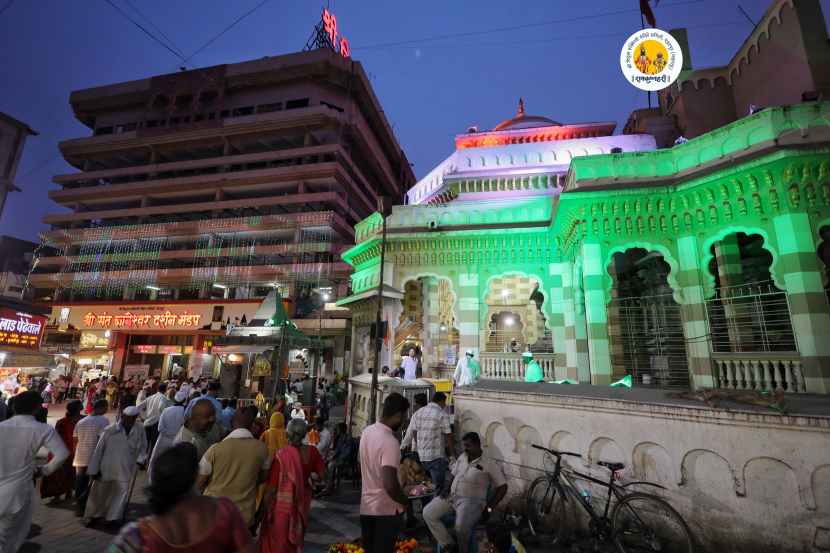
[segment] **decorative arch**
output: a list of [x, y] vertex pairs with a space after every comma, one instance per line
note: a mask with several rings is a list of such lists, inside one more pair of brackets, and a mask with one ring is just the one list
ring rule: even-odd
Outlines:
[[[788, 464], [782, 460], [764, 456], [750, 459], [744, 465], [742, 472], [743, 483], [747, 498], [753, 495], [748, 490], [754, 487], [747, 483], [751, 479], [753, 467], [765, 464], [769, 467], [766, 472], [771, 478], [766, 479], [764, 487], [759, 485], [759, 489], [766, 489], [771, 484], [777, 484], [781, 486], [788, 484], [792, 485], [793, 499], [807, 510], [816, 507], [804, 494], [811, 494], [811, 490], [801, 490], [795, 470]], [[777, 499], [779, 504], [773, 504], [769, 506], [778, 509], [788, 507], [782, 500], [786, 499], [783, 488], [776, 491], [783, 493], [773, 493], [773, 497], [764, 498], [764, 503], [771, 503]], [[783, 479], [779, 478], [782, 470], [785, 475]]]
[[743, 479], [738, 477], [736, 470], [728, 460], [716, 452], [706, 449], [693, 449], [686, 453], [681, 461], [681, 478], [678, 486], [684, 486], [697, 479], [694, 474], [689, 472], [694, 468], [693, 464], [707, 456], [711, 456], [721, 461], [728, 471], [734, 493], [741, 497], [745, 495], [745, 491], [743, 487]]
[[661, 484], [674, 485], [677, 481], [674, 466], [671, 457], [666, 449], [657, 443], [651, 442], [641, 442], [634, 447], [632, 457], [632, 464], [634, 472], [636, 478]]
[[741, 225], [731, 225], [720, 229], [702, 241], [702, 250], [700, 254], [703, 284], [705, 297], [709, 297], [714, 294], [715, 282], [715, 276], [709, 272], [708, 267], [713, 257], [711, 249], [714, 244], [729, 235], [735, 233], [743, 233], [747, 235], [756, 234], [761, 236], [764, 241], [764, 249], [770, 253], [772, 257], [770, 268], [770, 273], [774, 283], [780, 290], [786, 290], [786, 286], [778, 273], [778, 266], [779, 257], [776, 244], [771, 241], [769, 232], [761, 227], [753, 227]]
[[492, 281], [496, 279], [507, 277], [516, 276], [528, 278], [536, 281], [544, 299], [541, 309], [546, 319], [546, 328], [551, 318], [551, 301], [550, 294], [545, 292], [545, 281], [542, 276], [521, 271], [512, 270], [506, 272], [490, 275], [485, 282], [484, 286], [480, 286], [479, 290], [480, 296], [480, 305], [486, 306], [486, 300], [490, 287]]
[[409, 273], [403, 273], [399, 278], [398, 287], [402, 290], [408, 282], [416, 280], [423, 277], [430, 277], [440, 279], [449, 280], [450, 290], [454, 298], [453, 307], [452, 309], [455, 320], [460, 322], [459, 303], [459, 294], [456, 288], [455, 278], [449, 274], [440, 274], [435, 271], [421, 270]]
[[588, 449], [588, 460], [591, 464], [600, 461], [611, 461], [626, 462], [626, 456], [623, 450], [617, 442], [611, 438], [607, 437], [598, 437], [591, 442]]
[[682, 292], [677, 281], [677, 274], [679, 270], [679, 265], [677, 260], [669, 248], [664, 245], [657, 243], [636, 240], [634, 241], [628, 241], [622, 244], [609, 248], [608, 252], [603, 262], [604, 275], [606, 280], [605, 285], [606, 298], [611, 298], [611, 292], [613, 285], [613, 280], [608, 272], [608, 268], [615, 254], [620, 253], [624, 254], [629, 249], [641, 248], [647, 251], [656, 251], [662, 256], [665, 262], [669, 265], [670, 269], [667, 279], [669, 285], [673, 291], [673, 297], [678, 304], [682, 304]]

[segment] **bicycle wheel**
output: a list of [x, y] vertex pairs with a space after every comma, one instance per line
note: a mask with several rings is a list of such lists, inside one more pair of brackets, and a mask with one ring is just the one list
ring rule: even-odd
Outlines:
[[620, 553], [642, 553], [649, 552], [672, 553], [694, 553], [694, 543], [691, 532], [684, 520], [665, 500], [653, 495], [642, 493], [634, 493], [621, 500], [615, 507], [612, 514], [612, 530], [615, 543]]
[[557, 486], [554, 480], [545, 476], [541, 476], [534, 481], [528, 490], [526, 498], [526, 507], [527, 517], [532, 526], [533, 531], [550, 537], [554, 544], [559, 543], [564, 540], [566, 532], [565, 501], [560, 492], [561, 488]]

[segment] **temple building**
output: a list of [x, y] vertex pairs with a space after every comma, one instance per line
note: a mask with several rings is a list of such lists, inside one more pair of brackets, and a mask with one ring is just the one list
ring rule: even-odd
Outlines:
[[215, 374], [219, 363], [211, 348], [215, 338], [252, 319], [263, 298], [276, 288], [285, 299], [288, 313], [303, 332], [328, 338], [325, 368], [342, 370], [349, 339], [348, 311], [335, 308], [333, 301], [347, 292], [349, 268], [338, 256], [353, 240], [353, 226], [375, 210], [378, 195], [400, 198], [416, 179], [360, 63], [327, 48], [175, 73], [74, 91], [69, 100], [76, 117], [91, 133], [59, 144], [62, 155], [78, 171], [53, 177], [59, 188], [48, 195], [64, 209], [44, 217], [51, 229], [43, 234], [43, 243], [58, 252], [40, 254], [28, 279], [36, 299], [53, 305], [45, 346], [72, 355], [78, 365], [119, 374], [126, 368], [166, 376], [177, 365], [195, 374]]
[[[471, 349], [481, 358], [483, 374], [488, 378], [521, 379], [520, 352], [533, 351], [550, 380], [564, 378], [604, 385], [629, 373], [638, 385], [744, 388], [830, 394], [830, 312], [827, 301], [827, 238], [830, 233], [830, 103], [810, 102], [762, 111], [673, 148], [656, 150], [649, 135], [611, 136], [612, 125], [564, 125], [522, 113], [489, 132], [472, 132], [456, 137], [456, 151], [406, 193], [410, 204], [395, 207], [387, 220], [384, 314], [391, 328], [384, 346], [382, 364], [395, 364], [410, 345], [420, 348], [425, 375], [451, 367], [460, 351]], [[366, 325], [374, 321], [375, 289], [378, 283], [382, 217], [376, 213], [355, 226], [357, 244], [342, 256], [354, 268], [351, 296], [339, 302], [353, 310], [355, 369], [373, 366]]]

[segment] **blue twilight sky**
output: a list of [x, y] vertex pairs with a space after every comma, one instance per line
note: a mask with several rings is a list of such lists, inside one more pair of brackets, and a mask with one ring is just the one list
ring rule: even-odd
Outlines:
[[[353, 57], [362, 62], [398, 138], [420, 178], [453, 151], [453, 137], [474, 123], [484, 130], [515, 114], [517, 99], [524, 96], [527, 113], [547, 116], [562, 122], [616, 121], [618, 134], [632, 109], [645, 106], [646, 97], [622, 79], [618, 56], [624, 38], [641, 26], [637, 0], [426, 0], [419, 2], [380, 0], [328, 0], [343, 34], [351, 41]], [[105, 0], [0, 0], [0, 91], [0, 110], [26, 122], [41, 134], [28, 140], [16, 181], [24, 191], [10, 195], [0, 223], [0, 233], [35, 240], [44, 214], [61, 210], [47, 198], [52, 175], [72, 171], [58, 155], [57, 141], [90, 132], [74, 120], [67, 99], [72, 90], [151, 76], [176, 70], [181, 60], [143, 34]], [[327, 0], [270, 0], [191, 60], [189, 68], [235, 62], [302, 49]], [[688, 27], [694, 68], [726, 63], [753, 27], [738, 10], [739, 3], [755, 22], [760, 18], [772, 0], [661, 0], [655, 11], [659, 28]], [[158, 36], [160, 31], [188, 56], [243, 14], [259, 5], [263, 0], [110, 0]], [[830, 11], [830, 0], [821, 0], [826, 20]], [[155, 28], [132, 9], [136, 6]]]

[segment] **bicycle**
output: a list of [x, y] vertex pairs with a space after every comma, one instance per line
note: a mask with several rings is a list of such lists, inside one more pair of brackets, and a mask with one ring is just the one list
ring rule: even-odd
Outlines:
[[[553, 450], [537, 445], [531, 446], [556, 459], [555, 468], [534, 480], [528, 491], [526, 499], [527, 515], [532, 527], [551, 536], [554, 544], [562, 544], [568, 536], [566, 503], [573, 498], [589, 516], [589, 532], [596, 546], [598, 541], [614, 543], [619, 553], [650, 552], [673, 553], [694, 553], [694, 541], [690, 530], [680, 514], [665, 500], [653, 494], [627, 490], [631, 485], [646, 485], [666, 489], [658, 484], [640, 481], [620, 485], [616, 483], [619, 472], [626, 466], [622, 463], [600, 461], [596, 464], [610, 470], [610, 477], [607, 482], [569, 468], [562, 469], [562, 456], [583, 457], [577, 453]], [[602, 513], [596, 510], [587, 491], [579, 489], [573, 481], [573, 475], [609, 489]], [[611, 510], [612, 497], [616, 502]]]

